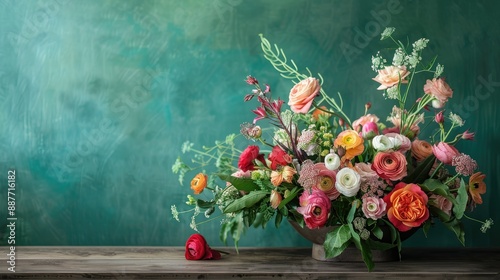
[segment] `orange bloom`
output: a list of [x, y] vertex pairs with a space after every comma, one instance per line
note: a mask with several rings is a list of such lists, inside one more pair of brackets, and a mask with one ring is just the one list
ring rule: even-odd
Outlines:
[[475, 172], [469, 179], [469, 187], [468, 189], [471, 196], [474, 202], [478, 204], [482, 204], [483, 200], [482, 202], [481, 194], [484, 194], [486, 191], [486, 184], [484, 183], [484, 179], [487, 175], [480, 173], [482, 172]]
[[282, 196], [278, 191], [274, 190], [272, 190], [270, 197], [270, 203], [272, 208], [277, 209], [280, 204], [282, 200]]
[[315, 120], [318, 120], [320, 115], [325, 115], [323, 116], [329, 117], [331, 114], [325, 111], [327, 110], [326, 106], [321, 106], [319, 110], [318, 108], [313, 111], [312, 116]]
[[432, 149], [432, 145], [426, 141], [422, 140], [415, 139], [412, 143], [411, 146], [411, 153], [414, 158], [418, 161], [421, 161], [433, 154]]
[[429, 218], [429, 211], [427, 207], [428, 197], [417, 184], [406, 184], [402, 182], [397, 184], [393, 190], [383, 198], [387, 205], [387, 216], [390, 221], [398, 230], [402, 232], [410, 230], [411, 228], [418, 227]]
[[207, 185], [208, 176], [202, 173], [198, 173], [191, 181], [191, 188], [194, 192], [194, 194], [199, 194], [204, 190]]
[[345, 153], [342, 157], [342, 161], [347, 160], [351, 160], [356, 156], [361, 154], [364, 150], [364, 144], [363, 146], [364, 141], [355, 130], [345, 130], [338, 135], [334, 142], [334, 147], [338, 148], [341, 147], [345, 149]]
[[274, 186], [278, 186], [284, 181], [290, 183], [292, 182], [293, 177], [297, 172], [295, 169], [289, 166], [285, 166], [281, 167], [278, 167], [278, 169], [271, 172], [271, 182]]

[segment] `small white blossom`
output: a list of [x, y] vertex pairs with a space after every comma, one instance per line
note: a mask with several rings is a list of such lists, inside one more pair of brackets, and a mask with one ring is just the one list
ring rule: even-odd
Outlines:
[[399, 91], [398, 86], [392, 86], [386, 90], [385, 94], [384, 94], [386, 98], [391, 99], [398, 99], [399, 95]]
[[412, 53], [412, 54], [405, 57], [405, 59], [410, 69], [415, 68], [422, 58], [416, 53]]
[[434, 78], [438, 78], [442, 74], [444, 70], [444, 66], [438, 63], [436, 67], [435, 73], [434, 74]]
[[455, 125], [460, 127], [464, 125], [464, 122], [462, 118], [458, 115], [451, 112], [450, 111], [449, 117], [453, 125]]
[[480, 230], [484, 233], [486, 233], [487, 230], [490, 229], [493, 224], [494, 224], [492, 219], [487, 219], [482, 225]]
[[179, 217], [179, 213], [176, 208], [176, 205], [171, 205], [171, 210], [173, 217], [173, 218], [179, 222], [180, 222]]
[[396, 49], [393, 59], [393, 65], [396, 66], [400, 67], [400, 66], [404, 65], [405, 57], [404, 52], [401, 48], [397, 48], [399, 49]]
[[383, 40], [390, 37], [395, 30], [395, 28], [393, 27], [386, 27], [384, 31], [381, 34], [381, 39], [379, 40]]
[[376, 72], [380, 69], [384, 68], [384, 66], [387, 61], [380, 55], [380, 52], [376, 52], [378, 53], [374, 56], [372, 56], [372, 70]]
[[412, 44], [413, 48], [413, 50], [417, 52], [422, 50], [426, 47], [429, 40], [424, 38], [421, 38]]

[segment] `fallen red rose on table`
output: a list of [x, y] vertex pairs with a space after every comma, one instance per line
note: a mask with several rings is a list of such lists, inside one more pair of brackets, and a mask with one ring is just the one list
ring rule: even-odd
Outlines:
[[221, 259], [221, 255], [219, 251], [214, 250], [210, 248], [204, 237], [200, 234], [192, 234], [186, 242], [185, 251], [185, 258], [188, 260], [216, 260]]

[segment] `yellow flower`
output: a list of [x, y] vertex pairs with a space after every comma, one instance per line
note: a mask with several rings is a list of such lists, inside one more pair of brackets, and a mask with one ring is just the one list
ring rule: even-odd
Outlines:
[[193, 189], [194, 193], [195, 194], [199, 194], [204, 190], [207, 185], [207, 182], [208, 176], [202, 173], [199, 173], [192, 179], [191, 184], [191, 189]]

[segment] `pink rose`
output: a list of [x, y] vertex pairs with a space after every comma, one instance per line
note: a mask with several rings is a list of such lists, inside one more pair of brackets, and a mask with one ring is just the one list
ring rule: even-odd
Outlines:
[[409, 83], [405, 79], [411, 72], [407, 71], [405, 66], [398, 67], [394, 66], [387, 66], [383, 69], [378, 71], [378, 75], [372, 79], [382, 84], [376, 89], [381, 90], [386, 89], [398, 84], [401, 79], [401, 83]]
[[327, 195], [330, 200], [334, 200], [338, 198], [340, 194], [335, 186], [336, 180], [336, 176], [337, 172], [328, 169], [324, 163], [319, 163], [315, 164], [315, 169], [319, 170], [319, 175], [318, 173], [319, 179], [317, 185], [312, 188], [317, 189], [323, 192]]
[[380, 120], [379, 119], [376, 115], [368, 114], [367, 114], [354, 121], [352, 124], [353, 129], [357, 131], [358, 131], [366, 124], [371, 122], [376, 123]]
[[432, 146], [432, 151], [438, 160], [445, 164], [450, 165], [451, 165], [452, 161], [452, 159], [460, 154], [458, 150], [454, 147], [444, 142], [439, 142], [439, 143]]
[[355, 168], [361, 178], [361, 181], [364, 182], [370, 181], [378, 177], [377, 173], [371, 168], [371, 163], [370, 163], [359, 162], [355, 164]]
[[309, 110], [314, 99], [319, 93], [321, 87], [319, 81], [315, 78], [310, 77], [301, 81], [294, 86], [291, 90], [289, 96], [289, 100], [288, 104], [293, 112], [306, 114]]
[[444, 78], [434, 78], [431, 80], [427, 80], [425, 85], [424, 86], [424, 92], [433, 96], [434, 97], [442, 104], [446, 103], [448, 99], [452, 97], [453, 93], [452, 89], [449, 86], [445, 81]]
[[381, 178], [386, 179], [393, 181], [401, 180], [403, 178], [407, 175], [407, 164], [406, 157], [402, 153], [398, 152], [378, 152], [375, 156], [371, 167]]
[[323, 192], [312, 188], [312, 192], [304, 191], [300, 197], [299, 202], [301, 206], [297, 208], [298, 212], [303, 215], [304, 221], [307, 227], [311, 229], [318, 228], [324, 226], [328, 219], [330, 212], [331, 205], [330, 200], [327, 195]]
[[371, 219], [376, 220], [384, 216], [386, 212], [386, 203], [383, 199], [375, 197], [366, 197], [364, 198], [363, 199], [362, 210], [366, 217]]

